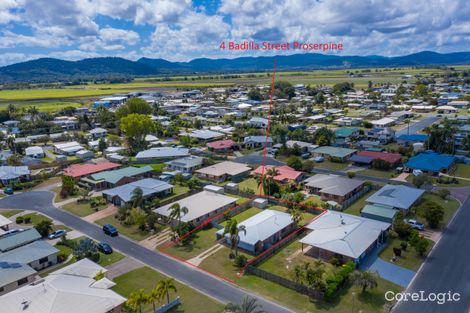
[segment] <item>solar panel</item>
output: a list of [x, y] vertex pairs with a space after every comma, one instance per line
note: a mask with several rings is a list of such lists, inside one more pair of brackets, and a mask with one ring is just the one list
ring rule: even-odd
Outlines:
[[9, 263], [7, 262], [0, 262], [0, 268], [6, 269], [11, 267]]

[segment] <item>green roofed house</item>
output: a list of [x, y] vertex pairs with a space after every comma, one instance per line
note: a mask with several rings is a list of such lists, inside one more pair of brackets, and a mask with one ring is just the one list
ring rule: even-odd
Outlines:
[[320, 156], [331, 159], [331, 158], [335, 158], [344, 162], [357, 152], [357, 150], [353, 149], [339, 147], [329, 146], [322, 146], [317, 148], [312, 151], [314, 157], [318, 157]]
[[378, 205], [372, 204], [369, 204], [365, 205], [361, 212], [361, 216], [367, 218], [373, 219], [379, 221], [390, 223], [392, 223], [396, 214], [398, 213], [398, 210], [396, 210], [387, 206]]
[[136, 167], [127, 167], [116, 170], [101, 172], [93, 174], [80, 180], [80, 184], [84, 185], [91, 188], [95, 190], [99, 190], [112, 188], [133, 182], [142, 179], [152, 177], [153, 173], [153, 168], [150, 166]]
[[359, 136], [360, 134], [360, 129], [355, 127], [349, 127], [351, 128], [343, 127], [341, 128], [337, 128], [335, 131], [336, 141], [339, 142], [349, 142], [353, 140]]

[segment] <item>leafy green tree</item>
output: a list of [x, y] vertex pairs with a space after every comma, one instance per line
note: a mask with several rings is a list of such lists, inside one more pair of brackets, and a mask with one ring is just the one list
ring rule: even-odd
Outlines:
[[156, 288], [157, 292], [161, 295], [159, 296], [162, 300], [165, 296], [168, 304], [170, 301], [170, 291], [178, 292], [177, 291], [177, 289], [174, 283], [174, 279], [165, 279], [158, 282]]
[[292, 155], [294, 156], [290, 156], [286, 161], [286, 162], [288, 166], [293, 168], [296, 170], [301, 170], [302, 168], [302, 161], [299, 157]]
[[263, 310], [262, 306], [261, 305], [257, 303], [257, 299], [256, 298], [248, 297], [244, 297], [244, 298], [241, 304], [228, 303], [225, 308], [225, 313], [267, 313], [267, 311]]
[[121, 130], [125, 133], [128, 144], [130, 149], [134, 152], [140, 151], [141, 149], [145, 148], [146, 143], [145, 140], [145, 136], [155, 131], [155, 124], [151, 120], [149, 116], [145, 115], [132, 113], [120, 119], [120, 126]]
[[332, 130], [328, 129], [326, 127], [322, 127], [315, 131], [313, 138], [314, 143], [321, 146], [330, 145], [335, 142], [335, 134]]
[[430, 180], [428, 176], [424, 174], [416, 176], [413, 176], [412, 181], [413, 185], [414, 185], [418, 188], [422, 188], [420, 187], [426, 184], [429, 183]]
[[428, 148], [433, 150], [439, 153], [446, 153], [453, 154], [454, 150], [456, 129], [447, 119], [440, 124], [434, 124], [424, 129], [424, 130], [429, 136], [425, 143]]
[[98, 262], [100, 258], [100, 255], [97, 249], [97, 247], [94, 241], [88, 238], [87, 238], [80, 240], [79, 244], [74, 248], [73, 255], [79, 260], [80, 260], [84, 258], [88, 258], [94, 262]]
[[107, 149], [107, 144], [104, 138], [100, 138], [99, 142], [98, 143], [98, 150], [102, 152]]
[[137, 207], [142, 208], [143, 202], [143, 191], [139, 186], [132, 191], [131, 201], [133, 205], [133, 207]]
[[138, 98], [133, 98], [129, 100], [125, 104], [121, 106], [117, 109], [115, 114], [116, 114], [117, 119], [120, 119], [130, 114], [139, 114], [148, 115], [152, 114], [153, 110], [153, 109], [145, 100]]
[[425, 218], [430, 227], [434, 229], [438, 227], [441, 221], [442, 223], [444, 216], [444, 208], [440, 205], [437, 203], [429, 201], [425, 201], [424, 203], [420, 205], [419, 210], [419, 214]]
[[350, 279], [354, 285], [360, 286], [362, 288], [362, 292], [365, 292], [367, 288], [372, 289], [377, 287], [378, 285], [378, 274], [375, 272], [366, 271], [362, 271], [356, 270], [350, 275]]
[[96, 109], [95, 120], [99, 123], [104, 127], [115, 121], [115, 117], [114, 113], [110, 112], [108, 109], [103, 106], [100, 106]]
[[250, 100], [254, 100], [259, 101], [263, 100], [263, 97], [259, 89], [257, 88], [254, 88], [250, 89], [247, 95]]
[[34, 226], [34, 227], [43, 238], [46, 238], [52, 230], [52, 222], [49, 220], [43, 220]]
[[303, 162], [302, 167], [302, 171], [303, 171], [307, 173], [311, 173], [314, 168], [315, 164], [315, 162], [311, 160], [307, 160]]

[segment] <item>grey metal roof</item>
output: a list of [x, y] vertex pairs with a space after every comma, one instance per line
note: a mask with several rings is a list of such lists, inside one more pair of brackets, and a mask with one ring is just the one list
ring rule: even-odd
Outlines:
[[182, 158], [181, 158], [166, 162], [166, 164], [182, 167], [189, 168], [201, 165], [203, 162], [203, 158], [198, 156], [190, 156]]
[[193, 132], [188, 135], [191, 137], [192, 137], [205, 140], [212, 139], [220, 138], [224, 136], [224, 134], [217, 132], [209, 130], [194, 130]]
[[60, 251], [45, 241], [39, 240], [28, 244], [4, 253], [0, 253], [0, 261], [23, 263], [27, 264], [29, 263], [54, 254]]
[[25, 175], [29, 175], [30, 171], [28, 167], [26, 166], [0, 166], [0, 179], [5, 180], [11, 179], [15, 179]]
[[132, 198], [133, 191], [137, 188], [141, 188], [143, 192], [143, 197], [149, 196], [153, 194], [159, 193], [173, 188], [173, 185], [167, 183], [163, 181], [151, 178], [148, 178], [133, 182], [114, 188], [102, 191], [104, 195], [117, 196], [125, 202], [129, 202]]
[[41, 239], [41, 236], [34, 227], [20, 232], [19, 232], [1, 237], [0, 240], [0, 251], [5, 252], [10, 250], [32, 242]]
[[314, 188], [319, 188], [322, 193], [330, 194], [340, 196], [344, 196], [363, 184], [364, 184], [364, 181], [344, 177], [335, 175], [317, 174], [309, 178], [304, 181], [306, 186]]
[[188, 156], [189, 154], [189, 149], [185, 148], [162, 147], [161, 147], [157, 147], [159, 148], [153, 148], [139, 152], [136, 156], [137, 159], [150, 158], [172, 158]]
[[22, 264], [13, 262], [0, 262], [0, 273], [1, 271], [0, 280], [0, 287], [2, 287], [26, 277], [33, 275], [37, 272], [26, 264]]
[[366, 202], [374, 204], [378, 204], [388, 206], [394, 208], [404, 209], [408, 210], [424, 193], [426, 191], [419, 189], [402, 185], [393, 185], [387, 184], [367, 199]]

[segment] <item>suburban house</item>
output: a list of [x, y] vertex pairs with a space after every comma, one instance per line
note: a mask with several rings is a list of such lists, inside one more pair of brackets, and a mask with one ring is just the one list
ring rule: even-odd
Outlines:
[[400, 134], [396, 139], [398, 144], [404, 146], [409, 146], [414, 144], [415, 143], [423, 143], [428, 139], [428, 135], [424, 134]]
[[249, 125], [254, 127], [261, 128], [266, 128], [268, 125], [268, 119], [259, 117], [252, 117], [248, 122]]
[[84, 177], [101, 172], [111, 170], [118, 169], [121, 165], [116, 163], [108, 162], [101, 162], [99, 163], [73, 164], [63, 170], [63, 175], [73, 177], [77, 181]]
[[28, 244], [41, 239], [41, 235], [37, 231], [35, 228], [30, 228], [25, 230], [5, 236], [0, 237], [0, 254]]
[[53, 123], [60, 126], [63, 130], [74, 130], [79, 128], [79, 126], [80, 126], [77, 118], [72, 116], [58, 116], [57, 118], [56, 116], [52, 122]]
[[146, 150], [137, 153], [136, 158], [136, 162], [141, 162], [163, 160], [167, 160], [190, 156], [189, 149], [185, 148], [163, 147], [156, 147]]
[[[266, 209], [242, 222], [239, 223], [239, 226], [244, 226], [247, 232], [239, 232], [240, 237], [238, 245], [239, 248], [253, 254], [258, 254], [268, 249], [273, 245], [277, 243], [294, 231], [296, 226], [291, 217], [290, 214], [279, 211]], [[223, 237], [224, 229], [220, 229], [216, 234], [218, 240]], [[225, 234], [226, 243], [230, 244], [230, 234]]]
[[218, 153], [225, 153], [231, 151], [235, 149], [237, 145], [236, 144], [233, 140], [229, 139], [225, 140], [221, 140], [208, 143], [206, 145], [209, 150]]
[[378, 159], [387, 162], [391, 167], [395, 167], [399, 165], [401, 161], [402, 156], [398, 153], [392, 153], [372, 151], [361, 151], [356, 154], [349, 159], [357, 164], [361, 164], [371, 165], [374, 160]]
[[309, 152], [318, 147], [318, 146], [307, 142], [291, 140], [287, 140], [286, 143], [285, 143], [288, 148], [291, 149], [297, 146], [303, 154]]
[[104, 190], [102, 193], [105, 198], [111, 203], [118, 206], [131, 202], [133, 195], [134, 189], [140, 188], [142, 191], [143, 200], [146, 201], [154, 199], [155, 197], [167, 195], [172, 193], [173, 185], [167, 183], [163, 181], [151, 178], [144, 178], [144, 179], [133, 182], [126, 184], [110, 189]]
[[374, 127], [374, 128], [367, 130], [366, 131], [367, 140], [372, 141], [376, 141], [382, 144], [386, 144], [394, 140], [395, 138], [395, 130], [392, 129], [387, 127], [383, 128], [378, 127]]
[[188, 135], [192, 138], [196, 138], [199, 142], [207, 142], [217, 140], [222, 138], [226, 135], [221, 133], [205, 129], [203, 130], [195, 130]]
[[81, 150], [77, 152], [76, 152], [75, 156], [80, 159], [85, 160], [89, 160], [93, 158], [94, 157], [94, 153], [91, 151], [87, 150], [83, 149], [85, 150]]
[[189, 212], [181, 217], [181, 221], [186, 223], [191, 222], [196, 226], [208, 218], [214, 217], [232, 207], [236, 204], [237, 198], [232, 197], [208, 190], [203, 191], [185, 198], [160, 207], [153, 211], [162, 218], [165, 223], [168, 222], [168, 218], [171, 213], [170, 207], [176, 203], [178, 203], [180, 207], [186, 207]]
[[54, 152], [57, 154], [61, 154], [71, 156], [71, 155], [75, 155], [75, 153], [84, 149], [78, 142], [74, 141], [71, 142], [61, 143], [54, 144]]
[[89, 131], [89, 136], [94, 140], [100, 139], [101, 138], [105, 138], [107, 134], [107, 130], [103, 128], [99, 127], [98, 127]]
[[187, 156], [189, 157], [185, 157], [166, 162], [164, 163], [167, 164], [168, 169], [176, 171], [179, 171], [183, 173], [192, 173], [196, 170], [202, 167], [203, 163], [203, 158], [198, 156]]
[[25, 155], [28, 157], [34, 158], [38, 158], [39, 159], [44, 157], [45, 155], [45, 154], [42, 148], [38, 146], [30, 146], [32, 147], [27, 147], [25, 150]]
[[304, 245], [310, 246], [305, 252], [306, 255], [325, 260], [329, 260], [334, 257], [338, 259], [342, 264], [351, 261], [358, 264], [377, 247], [386, 241], [387, 232], [392, 224], [330, 210], [320, 216], [305, 227], [312, 231], [299, 241], [302, 243], [302, 251], [304, 251]]
[[362, 118], [350, 117], [341, 117], [339, 118], [334, 120], [333, 123], [340, 126], [354, 126], [362, 124], [363, 120]]
[[150, 166], [144, 166], [142, 167], [127, 167], [115, 170], [96, 173], [89, 176], [81, 179], [80, 183], [95, 190], [99, 190], [117, 187], [128, 183], [152, 176], [153, 172], [153, 168]]
[[110, 289], [116, 284], [106, 277], [99, 280], [95, 280], [96, 275], [101, 272], [105, 273], [108, 270], [85, 258], [52, 273], [46, 277], [36, 282], [26, 281], [20, 288], [0, 297], [0, 306], [3, 311], [13, 313], [51, 313], [74, 312], [101, 313], [119, 313], [123, 311], [126, 299]]
[[336, 141], [339, 142], [348, 142], [353, 141], [358, 138], [360, 134], [360, 130], [359, 128], [351, 127], [340, 127], [342, 128], [337, 128], [335, 131]]
[[413, 205], [415, 205], [421, 198], [425, 191], [423, 190], [403, 185], [393, 185], [387, 184], [367, 199], [366, 200], [367, 204], [383, 206], [390, 208], [390, 209], [401, 210], [407, 213]]
[[384, 118], [377, 120], [371, 121], [371, 124], [375, 126], [373, 127], [379, 127], [381, 128], [390, 127], [396, 124], [396, 120], [392, 118], [384, 117], [386, 118]]
[[0, 166], [0, 180], [1, 182], [4, 186], [10, 184], [11, 182], [15, 182], [29, 180], [30, 176], [30, 171], [28, 167], [26, 166]]
[[450, 173], [455, 169], [456, 165], [456, 159], [454, 156], [435, 153], [436, 152], [423, 152], [409, 159], [404, 165], [405, 170], [409, 171], [416, 170], [420, 170], [427, 174], [436, 175], [440, 173]]
[[266, 140], [266, 136], [249, 136], [244, 138], [244, 146], [248, 148], [256, 148], [267, 147], [271, 147], [273, 143], [273, 139], [269, 136]]
[[0, 262], [5, 262], [26, 264], [35, 270], [39, 271], [50, 266], [57, 264], [57, 254], [60, 251], [50, 244], [45, 241], [41, 240], [37, 240], [0, 254]]
[[[15, 262], [10, 262], [0, 261], [0, 271], [2, 275], [0, 275], [0, 307], [2, 298], [1, 296], [7, 293], [11, 292], [20, 287], [24, 285], [32, 282], [36, 279], [37, 273], [35, 270], [26, 264], [23, 264]], [[4, 309], [3, 305], [1, 309]]]
[[230, 161], [224, 161], [216, 164], [205, 167], [195, 171], [195, 174], [202, 179], [214, 181], [219, 182], [223, 182], [229, 180], [236, 182], [240, 180], [249, 175], [251, 168], [243, 164]]
[[10, 226], [13, 222], [9, 219], [5, 217], [2, 215], [0, 215], [0, 236], [4, 234], [7, 230], [8, 231]]
[[310, 193], [320, 196], [323, 201], [333, 201], [340, 204], [344, 203], [363, 190], [364, 186], [364, 181], [335, 175], [317, 174], [303, 181], [306, 188]]
[[298, 183], [299, 182], [303, 179], [304, 175], [304, 173], [300, 171], [296, 171], [296, 170], [286, 165], [282, 166], [276, 166], [278, 167], [268, 165], [264, 167], [264, 171], [263, 173], [263, 166], [258, 167], [254, 172], [253, 170], [253, 174], [258, 175], [262, 175], [264, 172], [264, 176], [269, 176], [268, 174], [270, 170], [274, 168], [279, 174], [273, 177], [274, 180], [285, 183], [288, 182], [294, 182]]
[[357, 152], [357, 150], [353, 149], [339, 147], [329, 146], [320, 146], [312, 151], [314, 157], [318, 157], [319, 156], [330, 159], [336, 159], [343, 162], [347, 161], [351, 156]]

